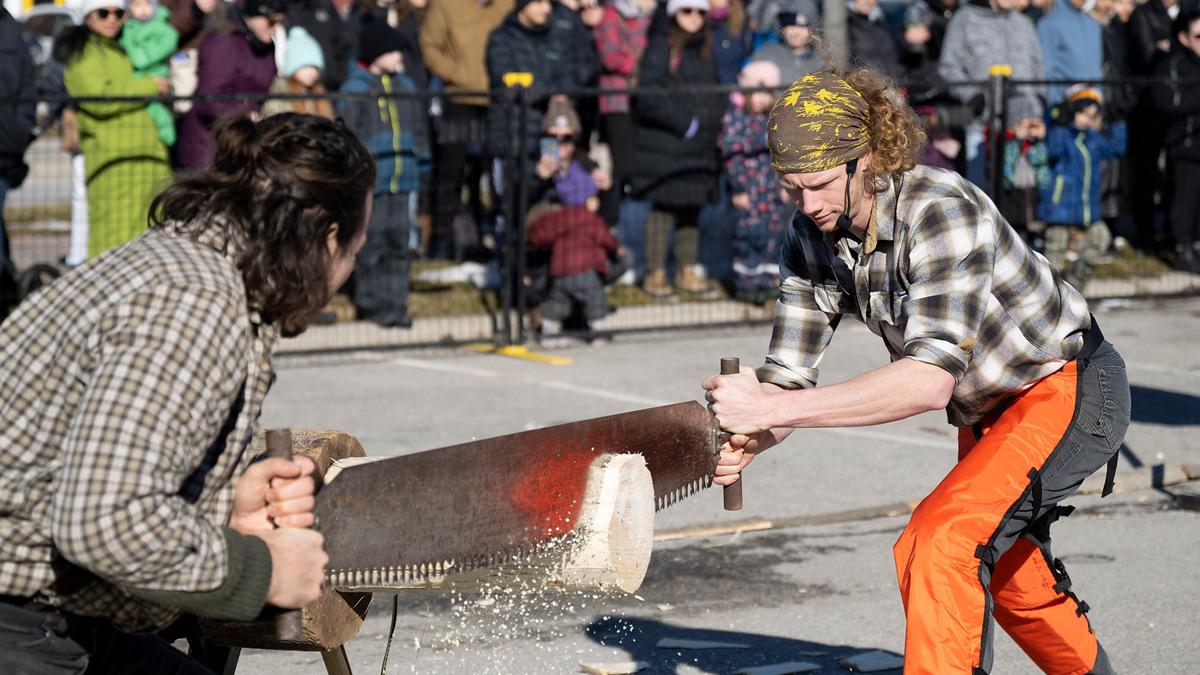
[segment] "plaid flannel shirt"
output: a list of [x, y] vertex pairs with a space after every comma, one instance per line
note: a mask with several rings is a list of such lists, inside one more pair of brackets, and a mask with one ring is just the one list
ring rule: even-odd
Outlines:
[[[234, 495], [233, 483], [249, 463], [253, 430], [274, 375], [270, 359], [278, 331], [248, 308], [241, 277], [232, 260], [234, 245], [210, 230], [194, 241], [164, 226], [83, 265], [22, 304], [0, 330], [0, 594], [33, 596], [78, 614], [107, 617], [126, 630], [148, 630], [170, 624], [179, 611], [133, 598], [121, 588], [174, 591], [210, 591], [224, 583], [228, 567], [225, 531]], [[73, 564], [98, 575], [75, 593], [59, 594], [54, 585]]]
[[894, 177], [889, 188], [877, 194], [872, 227], [864, 243], [854, 252], [844, 238], [826, 238], [808, 218], [797, 212], [789, 229], [781, 261], [781, 289], [769, 351], [758, 379], [787, 388], [807, 388], [817, 385], [818, 365], [843, 314], [855, 316], [883, 338], [892, 359], [909, 358], [937, 365], [954, 376], [956, 383], [947, 412], [951, 425], [972, 425], [1001, 401], [1060, 369], [1080, 351], [1091, 320], [1085, 299], [1056, 273], [1043, 257], [1030, 249], [1006, 222], [986, 195], [956, 174], [924, 165]]

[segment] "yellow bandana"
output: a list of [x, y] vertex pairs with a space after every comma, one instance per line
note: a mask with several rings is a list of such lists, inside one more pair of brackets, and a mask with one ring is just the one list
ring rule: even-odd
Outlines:
[[774, 170], [781, 173], [808, 173], [832, 168], [859, 157], [867, 150], [869, 139], [867, 127], [869, 107], [860, 94], [841, 78], [831, 72], [809, 73], [793, 83], [771, 109], [768, 124], [768, 140]]

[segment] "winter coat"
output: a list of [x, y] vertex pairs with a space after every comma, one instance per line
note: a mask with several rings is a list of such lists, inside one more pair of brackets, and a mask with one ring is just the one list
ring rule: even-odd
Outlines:
[[[133, 19], [127, 20], [122, 29], [119, 40], [133, 67], [135, 77], [169, 77], [168, 61], [178, 48], [178, 34], [169, 23], [169, 10], [159, 6], [150, 20], [144, 22]], [[168, 147], [174, 145], [177, 137], [173, 112], [162, 102], [153, 102], [147, 108], [160, 138]]]
[[[1117, 80], [1127, 78], [1130, 74], [1129, 66], [1130, 30], [1128, 23], [1121, 23], [1115, 16], [1102, 32], [1104, 51], [1103, 76], [1104, 80]], [[1136, 103], [1137, 88], [1130, 84], [1106, 86], [1105, 112], [1109, 119], [1125, 119]]]
[[[167, 160], [167, 149], [157, 135], [145, 101], [114, 101], [82, 101], [76, 104], [81, 149], [85, 157], [86, 174], [89, 181], [101, 170], [124, 159], [142, 157]], [[116, 41], [92, 34], [78, 53], [67, 64], [64, 79], [71, 97], [156, 97], [160, 93], [153, 78], [135, 78], [129, 59]], [[111, 199], [120, 199], [120, 195], [110, 195]]]
[[327, 91], [337, 91], [346, 79], [349, 63], [357, 54], [357, 38], [358, 16], [342, 17], [330, 0], [303, 0], [289, 3], [286, 18], [288, 27], [302, 26], [321, 46], [325, 63], [321, 76], [321, 81]]
[[[1007, 142], [1003, 144], [1004, 155], [1002, 173], [1003, 186], [1005, 190], [1024, 189], [1036, 189], [1039, 193], [1047, 190], [1052, 183], [1046, 140], [1017, 139], [1011, 131], [1006, 131], [1005, 137]], [[1018, 169], [1022, 156], [1032, 171], [1032, 175], [1020, 176]], [[1027, 184], [1031, 176], [1033, 184]], [[952, 171], [954, 167], [943, 167]], [[1024, 184], [1018, 185], [1018, 180]]]
[[749, 53], [749, 32], [743, 24], [739, 33], [735, 34], [731, 31], [728, 20], [717, 21], [711, 19], [709, 24], [712, 37], [712, 47], [713, 57], [716, 63], [718, 82], [726, 85], [736, 84], [738, 75]]
[[371, 152], [376, 164], [376, 181], [374, 192], [378, 194], [412, 192], [420, 189], [420, 175], [426, 171], [431, 154], [427, 118], [421, 98], [394, 97], [398, 93], [416, 91], [415, 85], [404, 74], [375, 76], [356, 62], [350, 66], [348, 78], [341, 91], [344, 94], [378, 94], [377, 99], [351, 97], [338, 99], [337, 111], [347, 125]]
[[[995, 63], [1012, 65], [1014, 79], [1038, 80], [1045, 77], [1041, 49], [1033, 23], [1025, 16], [1017, 12], [996, 12], [987, 7], [968, 4], [957, 11], [949, 22], [939, 61], [938, 74], [947, 82], [988, 80], [990, 66]], [[1029, 117], [1041, 117], [1044, 109], [1043, 93], [1038, 86], [1012, 87], [1008, 102], [1010, 122]], [[959, 85], [951, 88], [951, 92], [961, 103], [973, 103], [977, 97], [983, 96], [983, 90], [977, 86]]]
[[[602, 67], [598, 86], [603, 89], [625, 90], [631, 86], [631, 80], [648, 42], [647, 33], [652, 19], [650, 15], [632, 18], [626, 18], [619, 13], [614, 5], [606, 5], [604, 18], [594, 30], [593, 36]], [[600, 96], [599, 105], [601, 114], [626, 113], [630, 111], [629, 97], [620, 93]]]
[[120, 36], [120, 43], [134, 69], [135, 76], [144, 76], [169, 77], [168, 60], [178, 49], [179, 35], [169, 22], [169, 11], [164, 7], [158, 7], [154, 16], [149, 20], [144, 22], [131, 19], [124, 24]]
[[751, 62], [760, 60], [772, 62], [779, 67], [781, 74], [781, 82], [785, 85], [789, 84], [806, 74], [824, 69], [825, 63], [815, 49], [809, 48], [799, 53], [795, 52], [785, 44], [778, 42], [767, 42], [760, 47], [748, 58]]
[[[1102, 79], [1103, 47], [1102, 29], [1099, 23], [1078, 9], [1068, 0], [1062, 0], [1056, 3], [1052, 11], [1038, 22], [1036, 30], [1042, 53], [1046, 79], [1085, 81]], [[1055, 104], [1063, 100], [1067, 85], [1050, 85], [1047, 90], [1048, 102]]]
[[551, 38], [564, 65], [562, 81], [568, 89], [577, 89], [595, 86], [601, 69], [601, 65], [591, 28], [584, 24], [578, 12], [574, 11], [558, 2], [554, 2], [549, 24]]
[[[527, 72], [533, 75], [531, 88], [526, 92], [528, 103], [525, 130], [527, 156], [537, 157], [539, 139], [548, 95], [570, 88], [572, 62], [561, 50], [548, 26], [526, 27], [519, 22], [515, 11], [487, 38], [486, 67], [489, 79], [489, 87], [496, 90], [505, 90], [504, 75], [511, 72]], [[488, 108], [489, 147], [495, 156], [501, 157], [506, 155], [512, 136], [508, 131], [510, 121], [512, 130], [519, 128], [519, 112], [517, 106], [495, 102]]]
[[875, 68], [880, 72], [896, 80], [903, 75], [900, 65], [899, 49], [895, 38], [884, 20], [873, 21], [861, 13], [850, 10], [847, 19], [847, 30], [848, 52], [852, 62]]
[[[1166, 115], [1168, 120], [1165, 142], [1169, 159], [1200, 162], [1200, 86], [1173, 86], [1164, 82], [1154, 84], [1150, 88], [1152, 102], [1160, 113]], [[1177, 49], [1156, 69], [1156, 75], [1161, 78], [1168, 78], [1176, 82], [1183, 80], [1200, 80], [1200, 57], [1191, 51]]]
[[733, 233], [734, 268], [740, 281], [744, 277], [757, 277], [778, 261], [779, 245], [794, 209], [781, 198], [779, 184], [775, 173], [771, 167], [770, 152], [767, 142], [767, 115], [750, 113], [742, 107], [732, 107], [725, 115], [719, 141], [731, 194], [745, 193], [749, 198], [750, 208], [736, 210], [737, 221]]
[[[37, 95], [33, 59], [22, 38], [22, 27], [0, 6], [0, 178], [13, 187], [18, 187], [23, 181], [29, 169], [23, 159], [26, 149], [34, 139], [33, 130], [36, 123], [36, 103], [33, 99]], [[26, 99], [16, 104], [15, 99]]]
[[606, 273], [609, 254], [616, 254], [620, 247], [603, 218], [580, 205], [554, 209], [536, 218], [528, 229], [528, 237], [530, 244], [535, 247], [551, 249], [550, 262], [550, 275], [556, 278], [595, 271], [602, 275]]
[[[169, 180], [168, 151], [155, 128], [149, 110], [150, 106], [142, 100], [77, 101], [77, 121], [87, 184], [88, 217], [91, 224], [88, 234], [88, 256], [92, 257], [132, 239], [145, 230], [150, 200]], [[92, 34], [65, 67], [64, 81], [71, 97], [151, 97], [160, 95], [153, 78], [134, 78], [132, 65], [117, 41]]]
[[1102, 161], [1120, 156], [1125, 153], [1127, 136], [1125, 124], [1117, 121], [1103, 132], [1058, 125], [1051, 127], [1046, 138], [1047, 158], [1051, 167], [1050, 182], [1038, 203], [1038, 217], [1045, 222], [1086, 226], [1100, 219], [1101, 181], [1100, 165]]
[[[441, 78], [447, 91], [481, 91], [489, 89], [489, 80], [485, 57], [490, 33], [503, 22], [514, 7], [514, 0], [488, 0], [483, 4], [478, 0], [438, 0], [431, 2], [420, 31], [420, 47], [430, 73]], [[453, 102], [482, 106], [489, 105], [487, 96], [455, 97]]]
[[770, 151], [767, 141], [767, 115], [749, 113], [740, 105], [732, 108], [724, 115], [719, 143], [731, 194], [747, 193], [753, 202], [772, 197], [778, 202], [779, 186], [770, 162]]
[[[273, 50], [260, 48], [256, 53], [243, 29], [235, 29], [232, 33], [207, 33], [198, 50], [198, 81], [196, 96], [227, 94], [267, 94], [277, 73]], [[202, 168], [210, 166], [214, 160], [215, 148], [212, 130], [219, 118], [261, 110], [262, 100], [197, 100], [179, 124], [178, 158], [181, 165], [188, 168]]]
[[1157, 43], [1165, 39], [1174, 45], [1176, 41], [1171, 28], [1172, 20], [1161, 0], [1149, 0], [1135, 8], [1130, 20], [1130, 68], [1133, 73], [1146, 76], [1153, 73], [1159, 61], [1165, 58], [1167, 53], [1158, 49]]
[[[681, 91], [673, 94], [642, 95], [633, 102], [635, 129], [634, 164], [630, 181], [635, 195], [664, 207], [699, 207], [711, 202], [716, 191], [719, 160], [716, 143], [725, 104], [724, 97], [718, 94], [694, 94]], [[718, 82], [714, 60], [701, 60], [702, 34], [697, 34], [679, 54], [671, 54], [665, 26], [650, 37], [648, 46], [639, 65], [639, 86], [658, 89], [684, 89], [690, 86], [714, 85]], [[694, 122], [697, 130], [690, 138], [685, 138]]]

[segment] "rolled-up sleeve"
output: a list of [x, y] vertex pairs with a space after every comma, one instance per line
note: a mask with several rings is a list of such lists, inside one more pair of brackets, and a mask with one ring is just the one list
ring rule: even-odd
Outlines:
[[[933, 200], [916, 220], [922, 224], [911, 231], [912, 241], [908, 251], [907, 275], [909, 283], [905, 307], [906, 323], [902, 356], [942, 367], [960, 381], [971, 363], [973, 350], [980, 339], [980, 331], [992, 291], [993, 267], [996, 262], [996, 224], [973, 203], [965, 198]], [[971, 227], [960, 226], [963, 222], [975, 224]]]
[[818, 378], [818, 366], [842, 315], [823, 311], [816, 300], [813, 283], [795, 263], [800, 253], [793, 225], [780, 261], [781, 293], [777, 302], [770, 347], [764, 363], [756, 372], [761, 382], [774, 384], [787, 389], [810, 388], [816, 385]]

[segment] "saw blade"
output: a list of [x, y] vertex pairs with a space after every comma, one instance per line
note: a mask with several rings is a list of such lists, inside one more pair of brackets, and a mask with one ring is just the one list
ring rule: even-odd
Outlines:
[[653, 480], [656, 511], [667, 507], [711, 485], [721, 437], [715, 418], [698, 402], [686, 402], [490, 438], [346, 468], [318, 493], [314, 512], [330, 558], [326, 573], [334, 588], [409, 585], [496, 564], [521, 560], [570, 533], [578, 517], [590, 466], [601, 454], [642, 453]]

